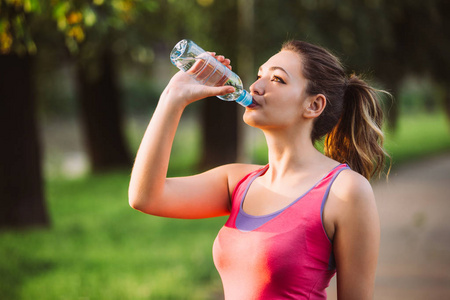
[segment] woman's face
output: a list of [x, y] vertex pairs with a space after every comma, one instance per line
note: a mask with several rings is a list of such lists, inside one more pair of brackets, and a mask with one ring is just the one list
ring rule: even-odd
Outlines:
[[250, 91], [254, 99], [254, 104], [246, 108], [244, 116], [244, 121], [249, 125], [263, 129], [266, 128], [282, 128], [302, 122], [302, 118], [303, 112], [307, 105], [307, 98], [306, 91], [307, 81], [303, 76], [301, 72], [302, 68], [302, 61], [300, 55], [291, 51], [281, 51], [272, 57], [259, 68], [257, 79], [250, 87]]

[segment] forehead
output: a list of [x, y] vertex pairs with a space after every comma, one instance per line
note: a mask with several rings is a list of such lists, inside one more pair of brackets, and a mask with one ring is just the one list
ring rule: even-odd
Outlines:
[[301, 71], [302, 63], [301, 56], [293, 51], [283, 50], [273, 56], [265, 63], [261, 66], [261, 70], [269, 69], [275, 67], [280, 67], [287, 72], [289, 76], [297, 77], [298, 76], [302, 77]]

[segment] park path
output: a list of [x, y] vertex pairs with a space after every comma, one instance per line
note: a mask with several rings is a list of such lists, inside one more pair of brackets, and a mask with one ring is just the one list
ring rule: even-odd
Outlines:
[[[377, 271], [374, 300], [421, 300], [450, 299], [450, 154], [446, 154], [412, 163], [396, 168], [391, 174], [388, 182], [380, 181], [373, 184], [374, 191], [377, 201], [381, 225], [381, 240], [379, 261]], [[337, 299], [334, 278], [328, 291], [328, 300]]]

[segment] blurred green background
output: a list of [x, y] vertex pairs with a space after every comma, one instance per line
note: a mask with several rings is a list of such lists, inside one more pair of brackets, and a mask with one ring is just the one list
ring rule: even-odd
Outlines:
[[[127, 198], [128, 181], [134, 155], [163, 88], [177, 70], [169, 61], [169, 51], [182, 38], [192, 39], [205, 49], [226, 55], [232, 60], [233, 68], [241, 77], [247, 89], [253, 81], [259, 65], [279, 50], [282, 42], [288, 39], [301, 39], [324, 46], [340, 57], [349, 72], [361, 73], [372, 84], [393, 94], [394, 99], [383, 98], [386, 117], [386, 148], [392, 157], [393, 167], [419, 158], [450, 152], [450, 2], [445, 0], [416, 1], [398, 0], [299, 0], [295, 1], [237, 0], [224, 1], [212, 0], [77, 0], [0, 0], [0, 230], [0, 299], [222, 299], [222, 287], [211, 257], [212, 240], [226, 219], [187, 221], [150, 217], [129, 208]], [[171, 176], [191, 174], [219, 164], [240, 161], [264, 164], [267, 160], [264, 138], [259, 132], [241, 125], [242, 107], [213, 98], [193, 104], [184, 114], [175, 142], [169, 172]]]

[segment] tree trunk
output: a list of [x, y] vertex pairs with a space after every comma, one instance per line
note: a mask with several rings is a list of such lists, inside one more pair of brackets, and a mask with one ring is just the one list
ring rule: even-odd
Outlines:
[[120, 105], [120, 95], [118, 85], [116, 79], [116, 72], [114, 66], [114, 61], [112, 53], [107, 49], [98, 50], [96, 58], [86, 59], [78, 58], [77, 65], [77, 72], [79, 87], [79, 97], [85, 141], [93, 172], [100, 172], [112, 169], [130, 167], [131, 165], [130, 155], [125, 145], [124, 135], [122, 131], [122, 111]]
[[392, 97], [385, 97], [386, 101], [384, 104], [386, 123], [389, 129], [394, 132], [396, 131], [400, 114], [399, 108], [400, 104], [399, 102], [400, 96], [399, 92], [400, 88], [400, 82], [392, 82], [391, 80], [392, 87], [389, 92], [391, 93]]
[[444, 109], [448, 120], [450, 121], [450, 89], [446, 87], [445, 89], [444, 104]]
[[[238, 60], [237, 60], [240, 78], [242, 79], [245, 88], [249, 91], [249, 87], [253, 82], [255, 78], [254, 55], [254, 38], [254, 29], [255, 13], [254, 0], [238, 0], [237, 2], [239, 31], [238, 32], [239, 43], [238, 44]], [[258, 129], [249, 126], [242, 121], [242, 118], [238, 118], [238, 162], [249, 163], [253, 162], [253, 155], [255, 148], [256, 135], [255, 134]]]
[[380, 53], [375, 62], [375, 66], [377, 76], [387, 87], [387, 91], [392, 94], [393, 98], [389, 97], [385, 97], [384, 110], [386, 119], [386, 123], [389, 129], [393, 131], [396, 130], [400, 113], [399, 110], [399, 93], [401, 80], [406, 72], [402, 69], [402, 64], [399, 64], [397, 60], [390, 58], [389, 54], [383, 53], [380, 49]]
[[[238, 132], [237, 117], [239, 104], [235, 102], [229, 102], [223, 101], [214, 96], [205, 100], [202, 113], [202, 134], [203, 139], [202, 150], [202, 155], [199, 166], [201, 170], [208, 169], [223, 164], [237, 161], [238, 143]], [[236, 35], [237, 29], [237, 22], [230, 22], [230, 16], [237, 16], [237, 10], [236, 5], [232, 5], [228, 2], [228, 6], [224, 5], [221, 11], [217, 15], [215, 19], [216, 26], [212, 27], [210, 35], [220, 37], [221, 49], [219, 54], [222, 54], [229, 58], [233, 61], [233, 57], [237, 57], [237, 50], [238, 40]], [[234, 70], [239, 68], [234, 65]]]
[[204, 170], [224, 164], [235, 162], [237, 155], [237, 135], [238, 131], [237, 120], [237, 108], [238, 104], [234, 102], [229, 102], [223, 101], [215, 97], [211, 97], [204, 100], [204, 104], [202, 114], [202, 133], [203, 141], [202, 154], [199, 169]]
[[0, 228], [17, 228], [41, 226], [47, 226], [49, 222], [45, 206], [39, 141], [35, 112], [35, 102], [33, 88], [32, 72], [33, 58], [29, 56], [20, 57], [11, 53], [11, 55], [0, 55], [0, 138], [2, 142], [0, 149]]

